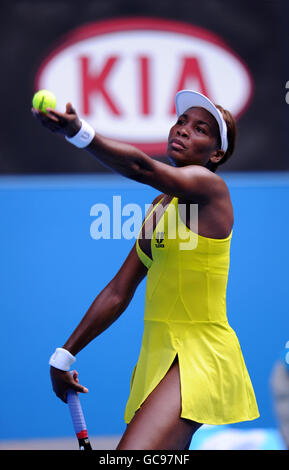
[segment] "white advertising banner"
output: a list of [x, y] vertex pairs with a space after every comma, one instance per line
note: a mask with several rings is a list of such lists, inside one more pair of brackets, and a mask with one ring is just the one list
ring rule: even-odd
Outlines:
[[243, 112], [250, 100], [252, 93], [252, 79], [247, 67], [241, 59], [226, 45], [222, 39], [209, 31], [184, 23], [148, 18], [130, 18], [105, 21], [85, 25], [71, 32], [48, 56], [41, 65], [36, 78], [36, 89], [50, 89], [56, 96], [58, 110], [64, 110], [66, 102], [72, 102], [80, 115], [93, 125], [98, 132], [110, 138], [134, 144], [151, 154], [165, 154], [168, 132], [175, 120], [174, 96], [181, 89], [192, 89], [202, 92], [214, 102], [229, 110], [236, 118]]

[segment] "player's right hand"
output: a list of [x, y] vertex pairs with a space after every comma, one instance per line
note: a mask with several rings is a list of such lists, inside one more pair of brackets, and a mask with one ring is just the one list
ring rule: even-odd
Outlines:
[[78, 372], [74, 370], [73, 375], [69, 372], [63, 371], [58, 369], [51, 366], [50, 371], [51, 380], [53, 389], [58, 398], [67, 403], [67, 390], [71, 389], [81, 393], [87, 393], [89, 389], [79, 384], [78, 376]]
[[67, 103], [65, 113], [61, 113], [51, 108], [47, 108], [45, 113], [37, 109], [33, 108], [31, 110], [34, 117], [46, 128], [53, 132], [58, 133], [64, 135], [68, 137], [73, 137], [80, 130], [81, 126], [81, 122], [76, 112], [71, 103]]

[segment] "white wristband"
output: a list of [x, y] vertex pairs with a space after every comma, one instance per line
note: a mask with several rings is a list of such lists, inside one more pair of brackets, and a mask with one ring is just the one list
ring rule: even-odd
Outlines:
[[52, 366], [58, 369], [65, 371], [69, 371], [69, 370], [71, 366], [76, 360], [76, 358], [68, 351], [62, 348], [57, 348], [50, 358], [49, 363]]
[[69, 137], [65, 137], [67, 141], [79, 148], [84, 148], [88, 146], [91, 142], [93, 139], [95, 134], [95, 130], [85, 121], [81, 120], [82, 125], [80, 129], [77, 133], [77, 134], [70, 138]]

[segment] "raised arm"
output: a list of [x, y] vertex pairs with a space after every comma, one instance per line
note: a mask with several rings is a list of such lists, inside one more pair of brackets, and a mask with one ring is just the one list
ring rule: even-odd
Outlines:
[[[85, 149], [95, 156], [104, 166], [111, 168], [114, 171], [129, 178], [151, 186], [166, 194], [176, 196], [183, 199], [204, 202], [211, 197], [220, 191], [223, 192], [224, 188], [222, 180], [216, 175], [201, 165], [192, 165], [180, 167], [175, 167], [165, 163], [157, 161], [135, 147], [131, 145], [115, 141], [99, 134], [95, 133], [93, 140]], [[66, 107], [66, 113], [61, 113], [52, 109], [46, 114], [33, 110], [34, 116], [39, 119], [44, 126], [55, 132], [60, 133], [68, 137], [73, 137], [81, 129], [81, 122], [76, 112], [69, 102]], [[212, 185], [213, 178], [215, 184]]]

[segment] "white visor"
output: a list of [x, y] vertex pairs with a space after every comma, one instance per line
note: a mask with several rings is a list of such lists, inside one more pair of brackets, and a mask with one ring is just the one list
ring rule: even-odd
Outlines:
[[222, 114], [216, 107], [207, 97], [200, 93], [190, 90], [180, 90], [176, 95], [175, 100], [176, 112], [178, 117], [191, 107], [200, 107], [205, 109], [213, 115], [216, 120], [218, 124], [220, 133], [221, 141], [221, 150], [226, 152], [228, 147], [227, 130], [227, 126]]

